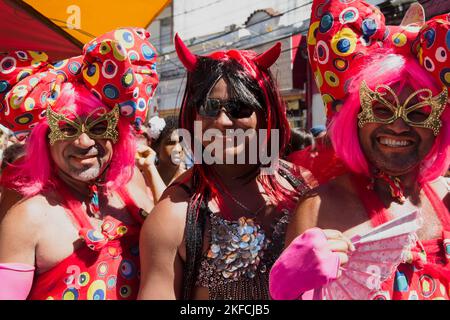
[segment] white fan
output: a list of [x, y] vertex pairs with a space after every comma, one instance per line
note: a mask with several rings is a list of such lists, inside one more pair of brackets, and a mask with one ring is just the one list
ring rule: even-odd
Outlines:
[[340, 277], [323, 288], [323, 295], [326, 300], [367, 300], [375, 293], [380, 290], [381, 283], [391, 276], [399, 264], [404, 262], [405, 255], [411, 247], [415, 245], [417, 239], [416, 232], [420, 227], [422, 222], [418, 210], [412, 212], [390, 221], [373, 229], [369, 232], [361, 235], [354, 236], [351, 240], [354, 245], [356, 250], [350, 254], [348, 263], [342, 267], [342, 273]]

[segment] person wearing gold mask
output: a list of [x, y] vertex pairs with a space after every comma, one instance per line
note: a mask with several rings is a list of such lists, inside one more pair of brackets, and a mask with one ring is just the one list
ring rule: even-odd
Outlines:
[[[450, 15], [442, 15], [425, 23], [423, 10], [420, 5], [413, 5], [400, 26], [386, 26], [381, 11], [363, 1], [314, 0], [308, 42], [310, 61], [327, 108], [329, 136], [339, 163], [344, 163], [343, 169], [299, 203], [286, 235], [286, 248], [273, 267], [270, 276], [270, 292], [274, 299], [313, 299], [330, 298], [323, 288], [341, 277], [358, 248], [351, 239], [355, 236], [368, 233], [378, 226], [411, 212], [418, 211], [424, 224], [417, 230], [411, 248], [405, 247], [404, 259], [398, 262], [391, 274], [377, 287], [366, 288], [363, 282], [358, 288], [367, 290], [366, 299], [449, 299], [450, 285], [450, 241], [449, 188], [443, 176], [449, 167], [450, 115], [448, 104], [449, 73], [448, 62], [450, 52], [448, 42]], [[345, 290], [349, 299], [357, 294], [349, 286]], [[377, 264], [381, 265], [385, 262], [381, 257]], [[385, 248], [380, 257], [389, 250]]]
[[26, 138], [26, 155], [11, 168], [2, 174], [2, 186], [19, 192], [24, 198], [6, 209], [2, 201], [0, 226], [0, 299], [111, 300], [136, 298], [139, 285], [139, 262], [138, 243], [141, 224], [154, 205], [147, 193], [143, 176], [135, 167], [135, 135], [146, 116], [149, 104], [158, 83], [158, 77], [155, 70], [156, 54], [149, 41], [149, 33], [140, 27], [114, 30], [99, 37], [84, 45], [83, 55], [51, 64], [44, 53], [19, 51], [0, 55], [2, 72], [0, 76], [2, 109], [0, 122], [11, 129], [21, 139]]

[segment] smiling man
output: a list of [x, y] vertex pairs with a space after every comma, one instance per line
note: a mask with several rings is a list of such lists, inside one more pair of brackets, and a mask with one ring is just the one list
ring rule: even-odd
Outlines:
[[[183, 136], [183, 141], [195, 151], [195, 143], [205, 150], [218, 141], [226, 147], [214, 149], [209, 155], [223, 161], [207, 164], [204, 152], [194, 153], [195, 164], [168, 187], [142, 228], [140, 244], [142, 279], [138, 298], [142, 299], [259, 300], [268, 299], [268, 271], [283, 247], [283, 236], [290, 213], [300, 196], [310, 188], [309, 173], [279, 160], [273, 174], [267, 174], [261, 161], [238, 163], [226, 159], [243, 156], [244, 160], [250, 159], [251, 150], [244, 142], [228, 143], [232, 138], [230, 132], [249, 130], [259, 134], [273, 129], [281, 131], [278, 136], [270, 139], [279, 139], [277, 153], [281, 153], [289, 138], [289, 129], [284, 106], [281, 101], [277, 85], [269, 69], [282, 53], [280, 43], [259, 55], [253, 51], [237, 50], [217, 51], [207, 56], [198, 56], [192, 53], [178, 35], [174, 39], [178, 57], [188, 71], [185, 94], [180, 112], [180, 127], [190, 133], [194, 138], [189, 144]], [[208, 131], [214, 134], [214, 143], [206, 137]], [[272, 144], [267, 139], [262, 147]]]
[[[417, 232], [417, 241], [412, 249], [406, 248], [407, 257], [381, 286], [381, 290], [368, 295], [367, 299], [449, 299], [450, 217], [445, 200], [450, 192], [443, 176], [449, 166], [450, 112], [448, 105], [448, 81], [443, 75], [448, 74], [448, 44], [443, 43], [450, 27], [447, 14], [426, 23], [422, 21], [405, 21], [414, 25], [400, 27], [384, 26], [384, 18], [377, 8], [358, 0], [353, 2], [316, 0], [313, 5], [309, 38], [310, 60], [327, 107], [330, 120], [329, 133], [336, 154], [346, 166], [347, 172], [322, 185], [299, 204], [287, 232], [285, 244], [290, 244], [275, 263], [270, 276], [270, 292], [274, 299], [322, 299], [322, 287], [340, 276], [355, 248], [349, 239], [355, 235], [367, 233], [379, 225], [415, 210], [419, 211], [424, 223]], [[419, 53], [419, 59], [409, 51], [411, 42]], [[417, 25], [424, 25], [420, 31]]]
[[138, 292], [140, 271], [138, 244], [140, 226], [153, 204], [147, 193], [142, 175], [134, 166], [136, 149], [132, 126], [138, 129], [146, 115], [148, 105], [158, 82], [155, 66], [156, 56], [149, 54], [151, 46], [148, 40], [149, 35], [144, 29], [131, 28], [113, 31], [93, 40], [84, 47], [83, 55], [53, 64], [37, 61], [26, 52], [19, 51], [0, 57], [9, 64], [3, 64], [1, 83], [10, 90], [2, 93], [3, 112], [0, 120], [19, 136], [29, 135], [26, 143], [27, 153], [24, 159], [2, 177], [2, 184], [21, 193], [25, 198], [7, 210], [3, 206], [0, 224], [0, 299], [34, 299], [97, 300], [134, 299]]

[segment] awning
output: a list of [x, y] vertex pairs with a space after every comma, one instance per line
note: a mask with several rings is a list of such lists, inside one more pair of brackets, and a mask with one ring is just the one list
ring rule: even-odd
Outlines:
[[0, 5], [0, 51], [5, 52], [17, 50], [26, 50], [45, 51], [53, 61], [70, 56], [81, 54], [82, 43], [75, 39], [52, 23], [49, 19], [45, 17], [31, 7], [21, 1], [7, 0], [1, 0]]
[[60, 59], [79, 54], [84, 43], [97, 36], [120, 27], [140, 27], [147, 28], [153, 20], [171, 1], [167, 0], [134, 0], [120, 1], [98, 0], [0, 0], [0, 51], [23, 50], [34, 50], [47, 52], [51, 60]]
[[100, 0], [23, 0], [76, 39], [83, 43], [85, 43], [97, 36], [119, 27], [142, 27], [147, 28], [153, 20], [170, 2], [170, 0], [130, 0], [122, 1]]

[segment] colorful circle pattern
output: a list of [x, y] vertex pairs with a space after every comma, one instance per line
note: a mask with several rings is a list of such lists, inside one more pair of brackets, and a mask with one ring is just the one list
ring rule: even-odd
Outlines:
[[434, 29], [429, 29], [424, 33], [424, 37], [426, 41], [426, 48], [430, 48], [434, 43], [436, 38], [436, 33]]
[[400, 47], [404, 46], [407, 42], [407, 38], [405, 34], [403, 33], [396, 33], [392, 35], [392, 42], [393, 42], [395, 46]]
[[110, 84], [107, 84], [103, 89], [103, 93], [106, 98], [113, 100], [115, 100], [119, 98], [119, 90], [114, 85]]
[[108, 277], [107, 282], [107, 288], [110, 289], [114, 289], [116, 287], [117, 281], [117, 277], [113, 275], [113, 276]]
[[106, 300], [106, 285], [104, 281], [102, 280], [95, 280], [90, 286], [87, 293], [87, 299], [90, 300]]
[[21, 60], [26, 61], [28, 58], [28, 56], [26, 52], [24, 51], [16, 51], [16, 54], [19, 60]]
[[131, 260], [123, 260], [120, 265], [119, 270], [120, 275], [124, 278], [127, 279], [131, 279], [136, 276], [136, 268], [134, 264]]
[[88, 272], [84, 272], [79, 275], [78, 284], [83, 287], [87, 285], [88, 284], [90, 280], [90, 276]]
[[121, 115], [125, 117], [131, 117], [135, 114], [136, 108], [136, 102], [129, 100], [131, 101], [129, 101], [122, 103], [119, 104], [120, 110]]
[[[123, 111], [133, 126], [141, 123], [146, 119], [148, 111], [147, 101], [152, 98], [159, 80], [156, 70], [156, 51], [149, 41], [150, 34], [143, 28], [121, 28], [103, 35], [86, 44], [83, 49], [83, 55], [51, 63], [46, 62], [48, 57], [44, 52], [18, 51], [11, 54], [0, 54], [0, 101], [4, 107], [1, 112], [8, 110], [2, 122], [15, 132], [28, 132], [39, 121], [42, 111], [46, 109], [47, 104], [54, 105], [59, 96], [61, 86], [66, 82], [73, 82], [82, 83], [96, 96], [111, 108], [120, 103], [125, 103], [129, 106], [139, 106]], [[12, 90], [17, 86], [25, 86], [22, 91]], [[134, 88], [141, 88], [137, 92]], [[137, 96], [131, 93], [138, 92]]]
[[8, 81], [4, 80], [0, 80], [0, 94], [1, 94], [10, 90], [10, 86]]
[[348, 69], [348, 65], [349, 65], [347, 60], [346, 59], [336, 58], [333, 62], [333, 67], [334, 65], [335, 69], [341, 72], [342, 72]]
[[13, 72], [16, 68], [16, 59], [12, 57], [4, 57], [0, 62], [0, 73], [7, 74], [9, 74]]
[[126, 29], [120, 29], [115, 32], [114, 36], [117, 41], [119, 41], [122, 46], [127, 49], [133, 48], [135, 44], [134, 39], [133, 33], [130, 30]]
[[436, 290], [436, 283], [434, 279], [431, 276], [424, 274], [419, 279], [421, 289], [424, 297], [427, 298], [431, 297]]
[[356, 47], [357, 38], [355, 33], [349, 28], [342, 28], [339, 32], [335, 34], [335, 35], [331, 41], [331, 46], [334, 53], [339, 56], [349, 56], [355, 51]]
[[69, 289], [65, 290], [62, 296], [62, 300], [78, 300], [79, 296], [79, 293], [77, 289], [73, 288], [67, 288]]
[[317, 53], [318, 61], [320, 64], [324, 64], [328, 63], [329, 59], [329, 49], [327, 44], [323, 41], [319, 41], [317, 44]]
[[314, 0], [309, 31], [307, 41], [309, 57], [322, 97], [329, 95], [335, 98], [324, 101], [327, 109], [327, 116], [329, 120], [342, 105], [334, 102], [344, 100], [347, 93], [346, 86], [355, 73], [362, 69], [360, 65], [367, 61], [363, 56], [368, 56], [382, 48], [390, 49], [393, 53], [421, 57], [420, 63], [430, 72], [445, 85], [448, 86], [450, 79], [448, 61], [450, 46], [450, 22], [447, 15], [438, 16], [427, 22], [421, 29], [401, 26], [386, 26], [384, 17], [380, 10], [374, 6], [361, 0]]
[[359, 13], [357, 9], [353, 7], [349, 7], [349, 8], [344, 9], [339, 16], [339, 19], [341, 24], [351, 23], [356, 22], [359, 16]]
[[130, 296], [132, 292], [131, 287], [127, 285], [125, 285], [121, 287], [119, 292], [121, 297], [125, 299], [129, 297], [130, 297]]
[[322, 33], [326, 33], [327, 32], [332, 28], [334, 19], [332, 15], [329, 13], [327, 13], [322, 16], [319, 27], [319, 31]]
[[103, 277], [107, 274], [108, 270], [108, 264], [104, 262], [102, 263], [100, 263], [97, 267], [97, 274], [99, 277]]

